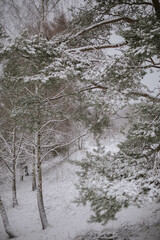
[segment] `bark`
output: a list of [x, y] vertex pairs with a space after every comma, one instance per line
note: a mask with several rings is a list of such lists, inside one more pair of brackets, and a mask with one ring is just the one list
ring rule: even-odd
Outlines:
[[12, 196], [13, 206], [14, 208], [17, 204], [18, 205], [17, 195], [16, 188], [16, 129], [14, 129], [13, 136], [13, 155], [12, 166], [13, 170], [12, 175]]
[[35, 141], [36, 145], [35, 150], [35, 154], [37, 166], [37, 200], [39, 212], [42, 226], [42, 229], [46, 229], [49, 226], [45, 211], [43, 198], [42, 183], [42, 175], [41, 162], [41, 158], [40, 154], [41, 150], [40, 143], [40, 133], [38, 130], [35, 135]]
[[36, 184], [36, 170], [35, 166], [36, 168], [35, 157], [35, 149], [33, 149], [33, 157], [32, 170], [32, 191], [35, 191], [37, 187]]
[[17, 206], [18, 204], [17, 196], [16, 189], [16, 175], [15, 170], [12, 176], [12, 195], [13, 207]]
[[159, 21], [160, 19], [160, 4], [159, 0], [152, 0], [155, 10], [157, 18], [158, 18]]
[[9, 223], [9, 221], [4, 207], [3, 202], [1, 198], [1, 195], [0, 197], [0, 211], [2, 218], [4, 226], [6, 232], [9, 236], [11, 238], [15, 238], [16, 236], [13, 232]]

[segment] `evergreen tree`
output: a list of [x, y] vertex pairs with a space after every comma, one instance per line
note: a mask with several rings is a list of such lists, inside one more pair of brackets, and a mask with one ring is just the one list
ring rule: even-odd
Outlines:
[[[145, 86], [143, 86], [141, 81], [148, 71], [158, 71], [159, 67], [159, 31], [160, 27], [159, 12], [160, 5], [159, 1], [143, 1], [139, 2], [134, 0], [129, 2], [124, 0], [125, 1], [93, 1], [87, 0], [85, 6], [73, 17], [73, 22], [77, 27], [79, 31], [75, 36], [79, 38], [80, 42], [75, 41], [75, 48], [80, 51], [87, 53], [91, 51], [96, 51], [100, 49], [106, 49], [105, 51], [106, 55], [110, 55], [107, 49], [114, 48], [118, 48], [119, 52], [115, 50], [109, 59], [108, 57], [103, 64], [103, 73], [96, 79], [97, 73], [90, 79], [90, 83], [109, 94], [114, 98], [114, 95], [124, 95], [127, 99], [130, 98], [145, 97], [150, 99], [155, 98]], [[114, 36], [117, 40], [117, 43], [112, 43]], [[87, 42], [92, 39], [89, 47]]]
[[[159, 50], [160, 8], [160, 3], [158, 0], [154, 1], [114, 1], [92, 1], [88, 0], [85, 5], [74, 18], [73, 22], [77, 23], [81, 40], [79, 49], [83, 52], [94, 51], [100, 49], [119, 48], [121, 53], [112, 55], [105, 63], [102, 74], [97, 77], [88, 78], [89, 82], [110, 96], [111, 102], [117, 102], [118, 97], [126, 103], [131, 99], [133, 100], [141, 98], [141, 103], [136, 105], [131, 127], [126, 137], [126, 141], [119, 145], [120, 151], [115, 155], [106, 154], [102, 153], [98, 154], [90, 154], [78, 164], [82, 167], [79, 173], [80, 181], [78, 188], [81, 193], [77, 202], [86, 203], [88, 200], [94, 213], [90, 220], [105, 223], [110, 219], [114, 217], [117, 211], [122, 207], [134, 202], [139, 203], [148, 198], [155, 199], [159, 199], [159, 132], [159, 94], [151, 92], [146, 86], [141, 83], [146, 73], [154, 71], [158, 72], [160, 67], [159, 60]], [[112, 33], [116, 34], [123, 41], [116, 44], [111, 43], [112, 37]], [[86, 46], [88, 37], [93, 40], [90, 46]], [[157, 81], [156, 77], [151, 80]], [[156, 90], [160, 90], [158, 86]]]
[[159, 142], [160, 134], [159, 124], [160, 120], [160, 111], [159, 104], [152, 102], [147, 103], [141, 102], [143, 103], [137, 104], [134, 106], [133, 115], [131, 118], [131, 126], [128, 132], [126, 137], [126, 141], [122, 142], [119, 146], [121, 151], [124, 155], [136, 160], [143, 158], [145, 158], [147, 162], [146, 163], [148, 169], [159, 168], [159, 158], [160, 146]]

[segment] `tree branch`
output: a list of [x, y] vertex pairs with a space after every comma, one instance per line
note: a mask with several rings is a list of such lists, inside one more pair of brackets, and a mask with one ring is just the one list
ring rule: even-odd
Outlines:
[[82, 92], [92, 90], [98, 88], [95, 86], [88, 86], [85, 88], [83, 88], [77, 91], [62, 95], [61, 95], [57, 97], [51, 97], [44, 100], [44, 102], [49, 101], [55, 101], [60, 99], [63, 98], [78, 94]]
[[[60, 145], [59, 145], [55, 147], [54, 146], [53, 144], [53, 147], [55, 148], [50, 149], [41, 159], [41, 162], [44, 160], [46, 156], [49, 156], [47, 155], [53, 151], [58, 152], [56, 150], [59, 148], [67, 146], [71, 144], [80, 138], [86, 135], [87, 133], [87, 132], [75, 138], [71, 141], [67, 143]], [[50, 147], [52, 147], [51, 145]]]
[[127, 45], [127, 44], [126, 40], [125, 42], [123, 42], [115, 44], [105, 45], [107, 44], [101, 45], [97, 45], [82, 47], [68, 50], [68, 52], [72, 53], [73, 52], [82, 52], [96, 50], [105, 49], [109, 48], [107, 49], [113, 48], [117, 48]]
[[160, 99], [160, 98], [157, 98], [157, 96], [153, 96], [147, 93], [140, 92], [136, 92], [133, 91], [129, 92], [125, 95], [129, 95], [127, 96], [132, 95], [140, 97], [144, 97], [153, 101], [158, 101], [159, 103]]
[[130, 17], [122, 17], [120, 18], [109, 20], [102, 21], [91, 26], [88, 26], [90, 27], [84, 29], [80, 31], [74, 35], [70, 36], [68, 40], [75, 38], [81, 35], [94, 29], [100, 27], [104, 25], [110, 24], [118, 22], [123, 21], [130, 23], [133, 23], [137, 21], [137, 20], [129, 18]]
[[12, 174], [13, 172], [13, 171], [8, 164], [3, 158], [1, 155], [0, 158], [5, 165]]
[[[97, 83], [92, 82], [90, 83], [94, 86], [88, 86], [85, 88], [83, 88], [77, 91], [73, 92], [69, 93], [71, 94], [66, 94], [59, 96], [55, 98], [54, 97], [52, 98], [45, 99], [45, 101], [53, 101], [63, 98], [68, 97], [74, 95], [76, 95], [82, 92], [94, 90], [93, 89], [109, 90], [108, 89], [108, 87], [104, 86], [101, 85]], [[160, 101], [160, 99], [154, 96], [147, 94], [149, 93], [138, 92], [130, 91], [132, 92], [128, 92], [127, 95], [132, 95], [142, 97], [148, 98], [148, 99], [156, 101]], [[119, 92], [121, 92], [120, 89]]]
[[67, 120], [68, 119], [52, 119], [54, 120], [50, 120], [43, 125], [39, 130], [39, 132], [49, 124], [52, 123], [59, 122], [63, 122]]
[[0, 134], [0, 137], [3, 141], [6, 147], [6, 151], [12, 156], [12, 151], [9, 144], [7, 142], [5, 138]]

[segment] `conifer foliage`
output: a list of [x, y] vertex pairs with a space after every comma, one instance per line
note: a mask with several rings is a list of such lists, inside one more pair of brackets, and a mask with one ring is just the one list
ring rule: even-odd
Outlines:
[[99, 222], [106, 224], [109, 219], [114, 219], [116, 213], [123, 207], [128, 207], [130, 203], [139, 206], [146, 201], [158, 201], [160, 194], [160, 184], [159, 180], [160, 174], [160, 154], [159, 135], [160, 131], [159, 126], [160, 118], [159, 105], [152, 102], [146, 103], [143, 102], [136, 105], [132, 114], [132, 123], [126, 135], [126, 141], [119, 143], [119, 150], [116, 154], [106, 153], [104, 147], [98, 143], [97, 149], [95, 149], [93, 153], [88, 153], [84, 159], [76, 164], [80, 166], [78, 173], [80, 179], [77, 187], [79, 190], [79, 198], [77, 198], [75, 202], [84, 204], [90, 202], [93, 213], [90, 220], [92, 221]]
[[[77, 163], [80, 167], [78, 173], [80, 181], [77, 187], [79, 190], [79, 197], [75, 202], [85, 204], [89, 201], [93, 214], [91, 217], [91, 221], [101, 222], [105, 225], [109, 219], [113, 219], [115, 215], [122, 207], [126, 207], [130, 204], [135, 204], [139, 205], [146, 200], [153, 201], [158, 201], [160, 196], [160, 184], [159, 180], [160, 172], [160, 147], [159, 143], [160, 135], [159, 122], [160, 124], [159, 100], [159, 87], [157, 87], [156, 92], [152, 92], [142, 85], [142, 80], [148, 71], [152, 73], [155, 69], [158, 73], [160, 67], [159, 50], [159, 34], [160, 20], [159, 16], [160, 8], [160, 1], [127, 1], [123, 0], [113, 1], [106, 1], [96, 0], [92, 6], [93, 1], [86, 1], [88, 8], [80, 10], [79, 15], [84, 17], [84, 24], [88, 24], [87, 16], [93, 16], [89, 19], [93, 22], [92, 31], [98, 24], [98, 27], [109, 23], [110, 28], [105, 28], [108, 37], [113, 32], [122, 37], [126, 46], [122, 49], [121, 54], [115, 54], [111, 61], [106, 64], [103, 74], [97, 79], [91, 82], [105, 91], [113, 97], [115, 92], [122, 97], [119, 98], [124, 101], [131, 99], [139, 99], [137, 104], [133, 104], [132, 116], [129, 117], [130, 125], [130, 129], [125, 131], [126, 137], [126, 141], [119, 143], [119, 150], [117, 154], [106, 153], [102, 146], [98, 145], [96, 152], [88, 153], [82, 161]], [[158, 74], [152, 81], [157, 81]], [[88, 31], [82, 33], [87, 35]]]

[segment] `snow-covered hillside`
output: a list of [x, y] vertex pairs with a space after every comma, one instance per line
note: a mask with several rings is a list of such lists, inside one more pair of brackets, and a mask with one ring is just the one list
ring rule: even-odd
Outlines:
[[[2, 195], [9, 218], [10, 224], [17, 235], [17, 240], [69, 240], [73, 239], [77, 236], [93, 230], [94, 231], [101, 231], [108, 228], [112, 231], [116, 231], [118, 228], [123, 229], [123, 234], [119, 229], [119, 234], [124, 235], [124, 230], [128, 225], [127, 232], [129, 228], [132, 236], [133, 231], [137, 231], [139, 238], [130, 238], [132, 239], [143, 240], [141, 239], [158, 240], [160, 238], [156, 238], [160, 232], [159, 228], [156, 226], [160, 226], [160, 216], [159, 218], [160, 209], [159, 205], [151, 203], [139, 209], [133, 206], [123, 210], [117, 214], [117, 221], [110, 221], [106, 226], [102, 226], [99, 224], [89, 224], [88, 222], [90, 214], [90, 210], [89, 206], [77, 206], [73, 201], [77, 194], [74, 183], [75, 184], [77, 180], [76, 170], [77, 167], [65, 161], [60, 162], [58, 158], [55, 160], [51, 160], [43, 165], [43, 175], [44, 182], [43, 186], [45, 207], [50, 226], [47, 230], [42, 230], [37, 207], [36, 192], [32, 192], [31, 187], [31, 176], [25, 177], [24, 181], [18, 182], [17, 188], [19, 205], [15, 208], [11, 208], [11, 194], [10, 190], [3, 186], [0, 190]], [[1, 218], [0, 220], [0, 240], [7, 240], [8, 238], [5, 232]], [[108, 150], [114, 151], [115, 149], [116, 139], [109, 139], [106, 145]], [[72, 154], [72, 159], [79, 159], [83, 158], [85, 154], [85, 150], [78, 151]], [[154, 224], [155, 228], [148, 227]], [[86, 144], [91, 148], [94, 146]], [[155, 236], [155, 238], [150, 238], [151, 236]], [[145, 239], [144, 236], [150, 237]], [[150, 228], [150, 234], [148, 232]]]

